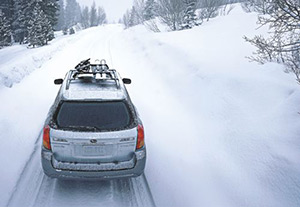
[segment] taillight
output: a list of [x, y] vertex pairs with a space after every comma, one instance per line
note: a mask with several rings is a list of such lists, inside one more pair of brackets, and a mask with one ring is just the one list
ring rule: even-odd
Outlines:
[[143, 126], [139, 124], [138, 127], [138, 131], [137, 144], [136, 149], [139, 149], [143, 147], [144, 145], [144, 130]]
[[47, 149], [51, 150], [50, 139], [50, 128], [49, 126], [45, 126], [43, 130], [43, 146]]

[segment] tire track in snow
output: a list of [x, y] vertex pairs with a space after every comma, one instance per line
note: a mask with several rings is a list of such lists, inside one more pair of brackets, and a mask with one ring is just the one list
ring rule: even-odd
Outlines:
[[[40, 186], [44, 175], [40, 174], [38, 170], [33, 170], [37, 167], [34, 165], [38, 162], [37, 157], [37, 153], [39, 145], [38, 146], [39, 139], [42, 135], [42, 131], [41, 131], [35, 143], [35, 145], [34, 149], [29, 158], [20, 176], [12, 194], [8, 202], [7, 206], [18, 206], [15, 202], [21, 199], [17, 197], [20, 193], [19, 185], [20, 186], [25, 186], [26, 183], [32, 181], [31, 177], [28, 177], [25, 175], [30, 174], [34, 180], [35, 185], [33, 186], [27, 186], [26, 191], [25, 189], [23, 193], [22, 191], [22, 196], [23, 198], [34, 197], [38, 193], [37, 190]], [[26, 199], [22, 202], [23, 207], [24, 206], [32, 206], [32, 203], [29, 202], [32, 200]]]

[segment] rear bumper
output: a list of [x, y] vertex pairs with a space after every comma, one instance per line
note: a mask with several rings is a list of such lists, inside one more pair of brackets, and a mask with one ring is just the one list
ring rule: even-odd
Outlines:
[[[134, 159], [134, 163], [131, 168], [127, 169], [119, 169], [116, 166], [112, 171], [110, 167], [109, 170], [98, 170], [100, 171], [95, 170], [95, 167], [91, 167], [92, 171], [86, 170], [77, 170], [71, 167], [70, 169], [63, 169], [55, 168], [53, 163], [58, 163], [53, 156], [52, 152], [43, 148], [42, 149], [41, 159], [42, 161], [42, 166], [45, 174], [50, 177], [57, 178], [84, 178], [107, 179], [117, 178], [132, 177], [136, 177], [142, 174], [144, 171], [146, 159], [146, 151], [145, 146], [144, 148], [135, 152]], [[117, 165], [119, 164], [114, 164]]]

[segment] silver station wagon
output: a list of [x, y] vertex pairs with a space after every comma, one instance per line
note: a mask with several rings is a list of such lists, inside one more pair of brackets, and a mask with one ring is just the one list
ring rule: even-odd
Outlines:
[[132, 177], [141, 175], [144, 171], [146, 159], [146, 148], [144, 142], [144, 129], [140, 118], [135, 107], [131, 101], [124, 84], [130, 84], [131, 80], [126, 78], [122, 79], [115, 69], [109, 69], [104, 60], [98, 62], [98, 64], [91, 64], [89, 59], [79, 63], [74, 70], [70, 70], [64, 79], [56, 79], [54, 84], [62, 84], [56, 99], [49, 112], [43, 130], [43, 142], [41, 155], [42, 159], [42, 166], [45, 174], [50, 177], [61, 178], [96, 178], [103, 179], [127, 177]]

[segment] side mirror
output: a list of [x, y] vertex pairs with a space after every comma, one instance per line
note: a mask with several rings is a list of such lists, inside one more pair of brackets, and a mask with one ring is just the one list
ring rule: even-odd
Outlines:
[[122, 80], [124, 84], [131, 84], [131, 79], [127, 78], [123, 78]]
[[55, 85], [59, 85], [63, 83], [63, 79], [55, 79], [54, 82]]

